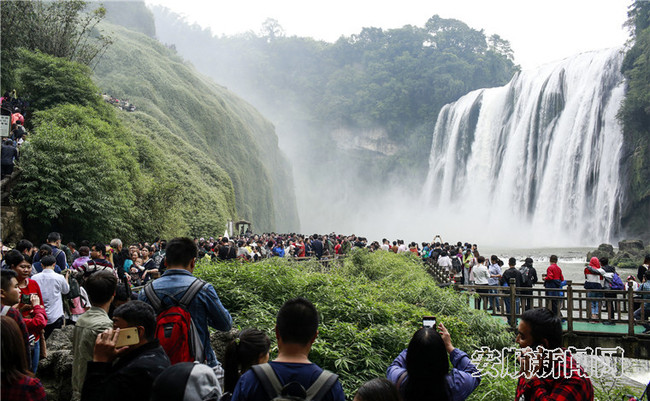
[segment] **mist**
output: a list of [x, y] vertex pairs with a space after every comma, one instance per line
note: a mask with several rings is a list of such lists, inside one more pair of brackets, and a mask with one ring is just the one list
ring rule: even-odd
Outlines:
[[[509, 158], [509, 174], [492, 166], [475, 166], [469, 171], [462, 155], [453, 153], [457, 147], [468, 153], [473, 145], [477, 154], [484, 151], [473, 139], [480, 131], [472, 130], [462, 146], [452, 128], [444, 132], [435, 132], [436, 123], [440, 118], [437, 112], [445, 103], [440, 104], [429, 113], [425, 122], [411, 128], [401, 137], [395, 137], [385, 125], [366, 122], [362, 128], [356, 121], [333, 121], [323, 124], [314, 118], [325, 111], [309, 107], [289, 88], [302, 78], [294, 73], [271, 80], [264, 75], [276, 72], [245, 61], [251, 52], [260, 51], [266, 44], [264, 39], [251, 32], [239, 36], [250, 41], [255, 49], [217, 45], [209, 30], [187, 25], [182, 18], [166, 9], [154, 7], [157, 37], [164, 43], [171, 44], [199, 70], [250, 103], [275, 125], [280, 147], [291, 163], [300, 226], [288, 230], [308, 234], [333, 232], [367, 237], [370, 241], [384, 238], [418, 242], [431, 241], [436, 234], [448, 242], [464, 241], [498, 247], [590, 246], [613, 239], [617, 235], [615, 219], [617, 211], [616, 198], [604, 200], [608, 214], [605, 222], [580, 227], [580, 220], [589, 220], [590, 207], [605, 207], [592, 201], [592, 194], [587, 194], [578, 214], [573, 206], [565, 208], [562, 200], [549, 206], [540, 203], [539, 186], [532, 189], [517, 183], [517, 170], [526, 167]], [[297, 54], [291, 54], [285, 63], [292, 68], [316, 69], [314, 60], [306, 61]], [[305, 50], [328, 45], [292, 38]], [[263, 82], [280, 82], [270, 96], [262, 90]], [[571, 198], [571, 184], [568, 180], [562, 196]], [[536, 215], [532, 207], [546, 208], [546, 214]], [[499, 130], [488, 130], [481, 135], [499, 136]], [[304, 82], [305, 91], [314, 90], [310, 82]], [[617, 178], [618, 171], [610, 171], [610, 180]], [[554, 214], [548, 207], [561, 209], [562, 213]], [[467, 92], [450, 97], [450, 103]], [[490, 124], [510, 124], [504, 119]], [[529, 170], [531, 162], [532, 158], [524, 158]], [[619, 195], [616, 188], [611, 188], [614, 198]], [[485, 110], [496, 107], [483, 103]], [[266, 26], [271, 30], [280, 30], [277, 26]], [[501, 181], [505, 173], [511, 181]], [[498, 145], [499, 152], [504, 152], [504, 145]], [[537, 176], [528, 180], [536, 185]], [[505, 157], [506, 153], [498, 153], [494, 157]], [[313, 59], [319, 53], [307, 53]], [[533, 134], [543, 136], [542, 129]], [[328, 91], [331, 83], [324, 82]], [[341, 94], [342, 103], [348, 99]], [[498, 114], [508, 111], [491, 111]], [[447, 164], [439, 165], [444, 158]]]

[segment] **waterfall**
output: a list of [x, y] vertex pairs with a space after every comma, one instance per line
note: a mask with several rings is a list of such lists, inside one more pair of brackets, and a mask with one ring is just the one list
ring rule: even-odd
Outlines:
[[439, 114], [433, 135], [428, 174], [423, 190], [423, 200], [439, 214], [455, 216], [455, 220], [445, 221], [464, 225], [482, 239], [489, 238], [497, 242], [517, 240], [520, 245], [592, 245], [615, 239], [618, 233], [620, 216], [620, 195], [619, 164], [623, 139], [621, 127], [616, 117], [624, 96], [624, 79], [620, 71], [623, 55], [622, 49], [609, 49], [603, 51], [589, 52], [518, 74], [505, 86], [474, 91], [443, 107]]

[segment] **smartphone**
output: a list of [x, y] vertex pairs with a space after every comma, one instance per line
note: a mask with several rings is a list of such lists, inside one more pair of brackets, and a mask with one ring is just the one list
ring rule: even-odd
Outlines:
[[436, 318], [433, 316], [424, 316], [422, 319], [422, 323], [423, 327], [428, 328], [436, 328]]
[[137, 327], [127, 327], [129, 328], [120, 329], [116, 345], [116, 349], [124, 346], [132, 345], [136, 344], [140, 342]]
[[21, 294], [20, 303], [25, 304], [31, 304], [31, 294]]

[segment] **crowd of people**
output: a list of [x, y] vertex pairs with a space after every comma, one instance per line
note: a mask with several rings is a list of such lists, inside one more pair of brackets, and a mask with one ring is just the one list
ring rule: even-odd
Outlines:
[[3, 93], [5, 94], [0, 98], [0, 106], [4, 115], [10, 115], [10, 124], [11, 129], [8, 136], [3, 134], [1, 148], [1, 178], [5, 178], [13, 173], [15, 163], [19, 158], [19, 149], [25, 140], [28, 133], [24, 127], [26, 114], [29, 109], [29, 103], [23, 99], [17, 97], [15, 90]]
[[[513, 257], [504, 271], [500, 259], [493, 255], [488, 265], [475, 244], [464, 243], [448, 244], [438, 238], [429, 243], [407, 245], [401, 240], [367, 243], [364, 237], [334, 235], [251, 235], [238, 238], [178, 238], [124, 246], [118, 238], [108, 244], [82, 242], [63, 245], [61, 235], [53, 231], [39, 248], [24, 239], [2, 257], [2, 400], [43, 400], [47, 397], [36, 375], [40, 353], [52, 332], [66, 324], [74, 325], [72, 387], [74, 400], [272, 400], [280, 394], [298, 399], [341, 400], [346, 399], [337, 375], [309, 362], [310, 349], [318, 335], [319, 315], [313, 304], [305, 298], [289, 299], [277, 313], [275, 330], [278, 349], [277, 357], [269, 362], [271, 341], [261, 328], [243, 329], [226, 347], [224, 361], [219, 361], [211, 346], [208, 328], [228, 332], [234, 323], [226, 305], [222, 304], [214, 287], [192, 275], [198, 259], [240, 259], [243, 263], [266, 257], [301, 257], [328, 258], [344, 255], [357, 247], [379, 252], [409, 253], [442, 267], [463, 283], [503, 285], [513, 279], [521, 288], [539, 281], [531, 258], [518, 268]], [[372, 380], [360, 387], [354, 399], [361, 401], [442, 399], [465, 400], [480, 383], [480, 373], [464, 351], [455, 348], [443, 323], [417, 330], [406, 348], [388, 367], [386, 377]], [[590, 381], [572, 357], [561, 359], [551, 355], [548, 364], [532, 364], [523, 352], [516, 398], [535, 399], [579, 393], [573, 400], [594, 399]], [[555, 310], [526, 308], [519, 323], [517, 341], [523, 349], [557, 349], [562, 334], [561, 317]], [[554, 255], [544, 281], [558, 280], [549, 285], [561, 287], [563, 277]], [[574, 367], [555, 380], [540, 374], [542, 369], [559, 369], [565, 365]], [[584, 274], [607, 274], [608, 270], [592, 261]], [[145, 286], [137, 294], [131, 291], [136, 284]], [[646, 260], [643, 276], [650, 276]]]

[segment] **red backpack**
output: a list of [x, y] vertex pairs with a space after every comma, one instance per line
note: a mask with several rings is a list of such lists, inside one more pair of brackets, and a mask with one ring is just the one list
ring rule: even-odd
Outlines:
[[174, 304], [168, 307], [163, 306], [153, 287], [153, 281], [144, 286], [144, 292], [157, 314], [156, 336], [169, 358], [172, 365], [181, 362], [205, 362], [204, 349], [195, 325], [188, 310], [191, 303], [197, 294], [206, 283], [197, 278], [188, 288], [182, 298], [178, 300], [170, 296]]

